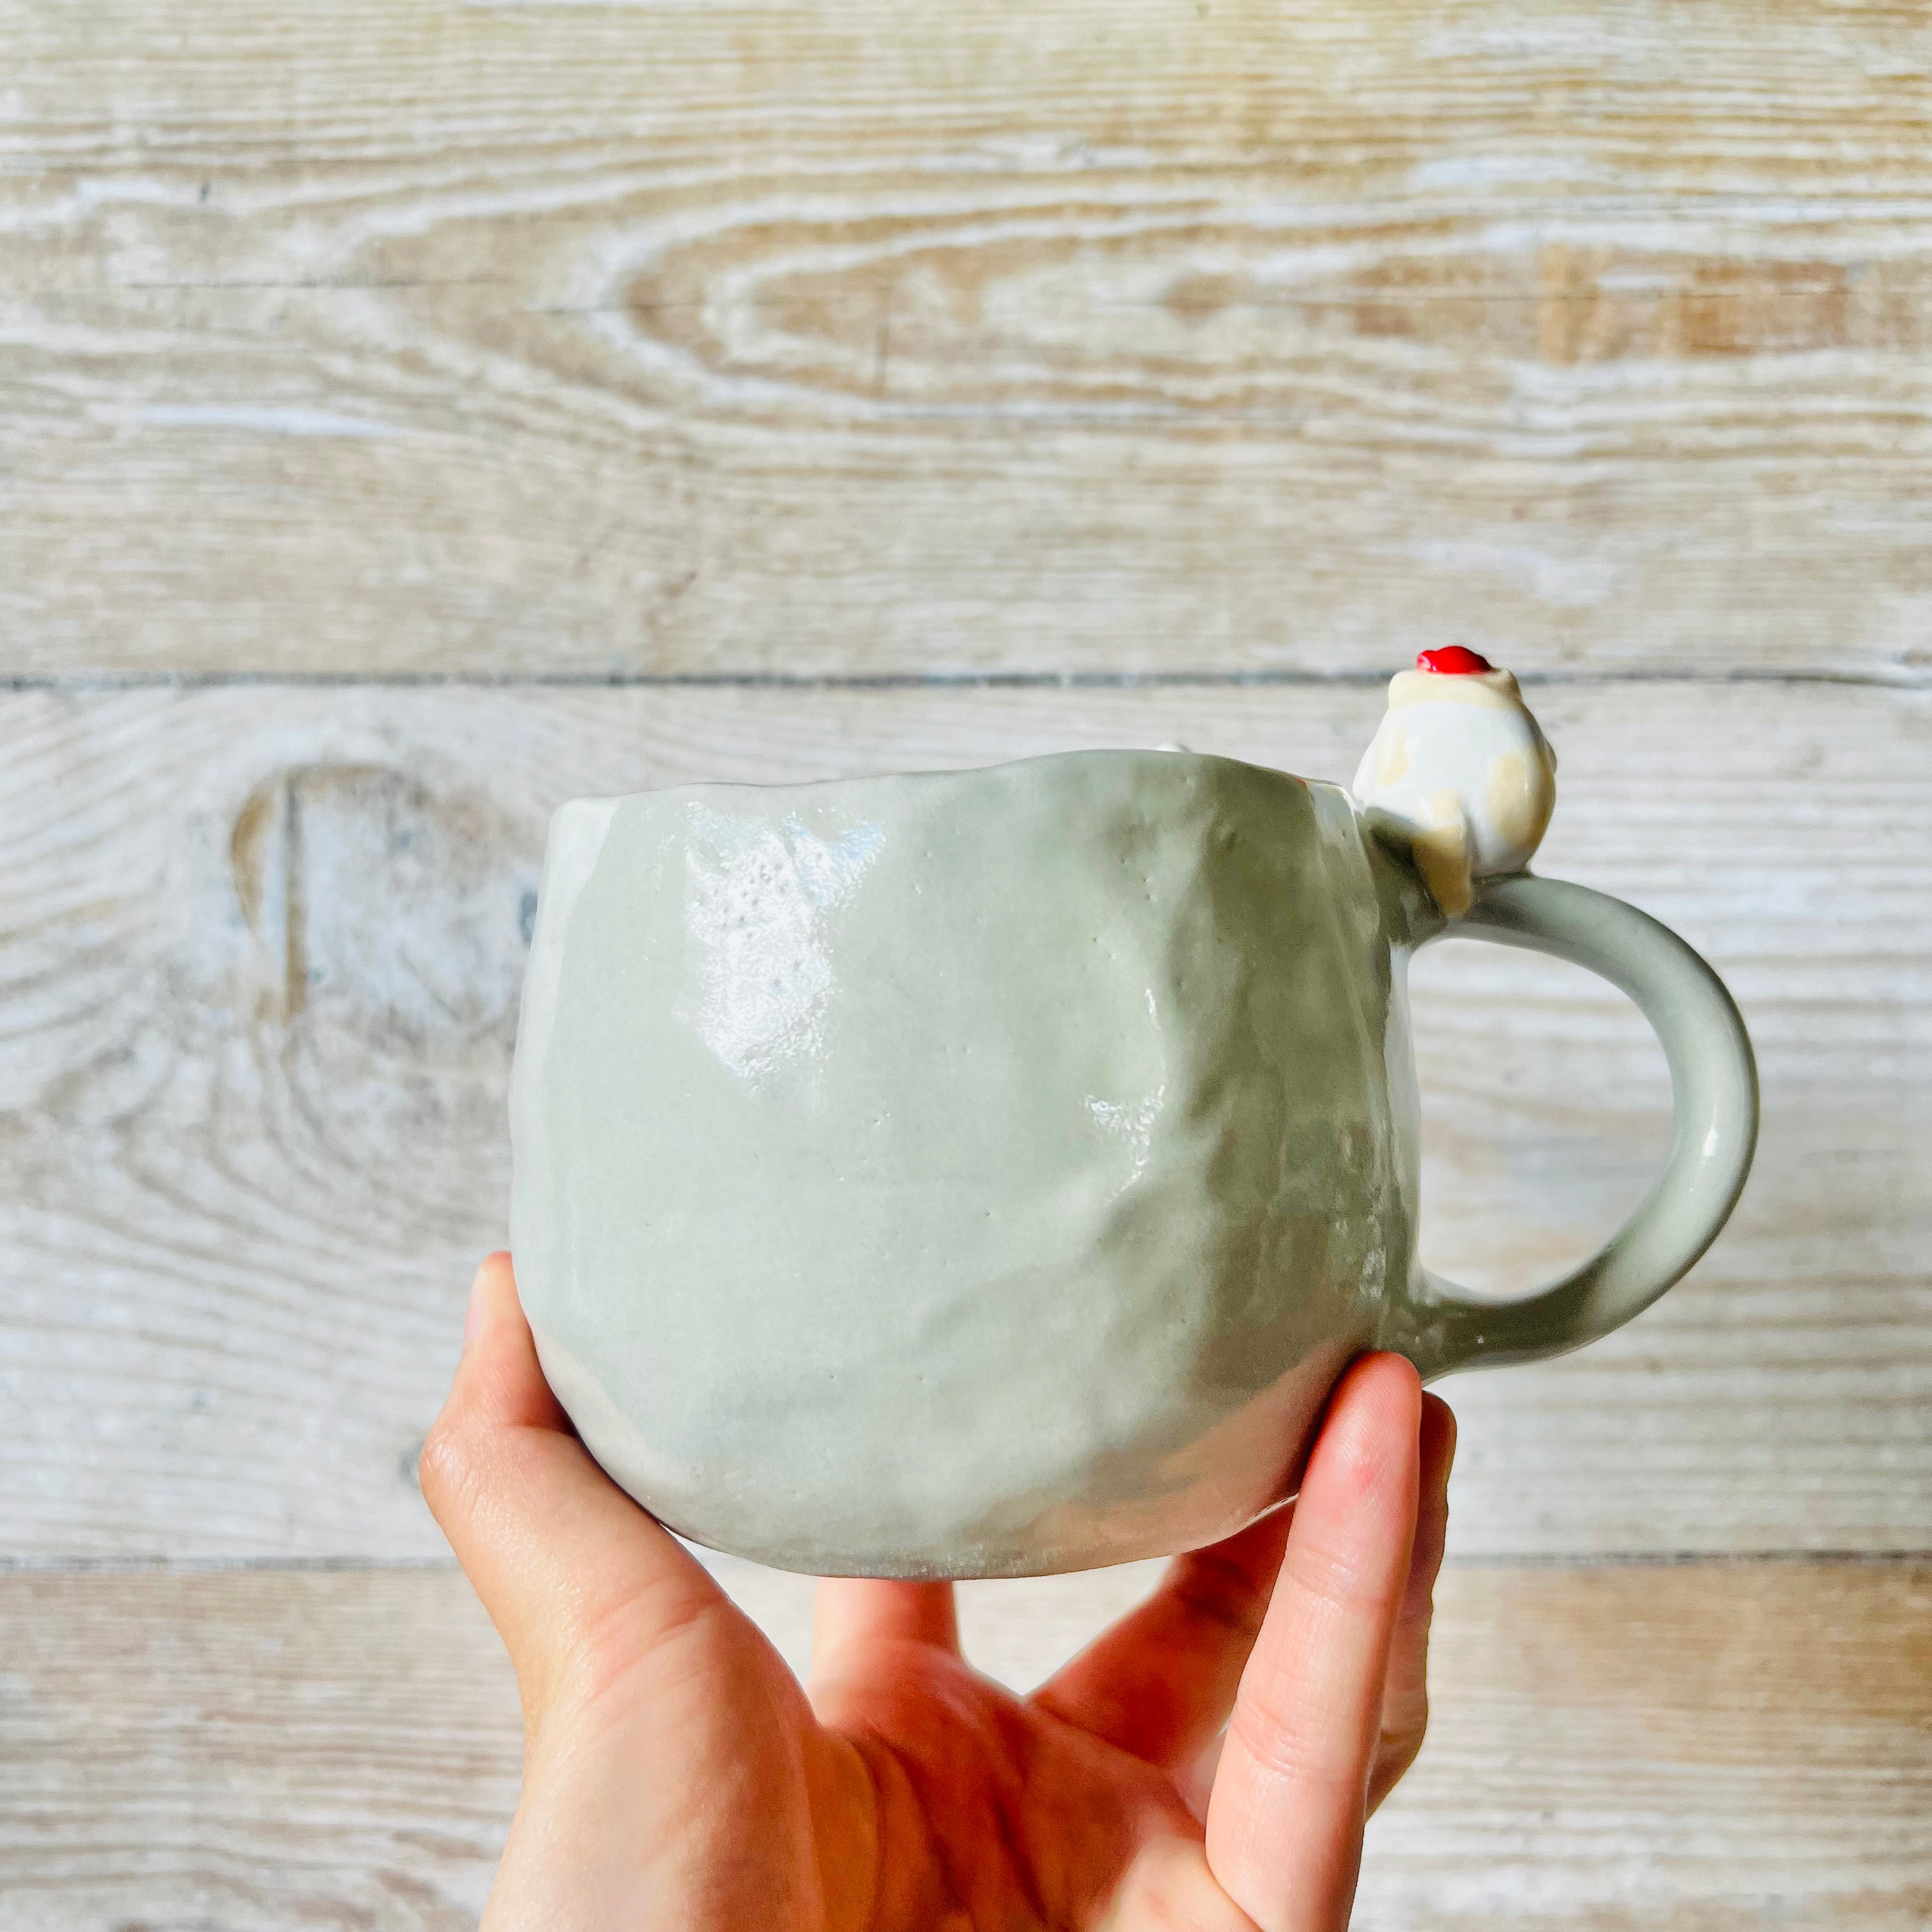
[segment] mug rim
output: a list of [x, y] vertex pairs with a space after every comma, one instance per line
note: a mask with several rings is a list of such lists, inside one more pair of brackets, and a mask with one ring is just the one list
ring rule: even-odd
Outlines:
[[1348, 787], [1340, 781], [1314, 778], [1230, 754], [1172, 746], [1084, 746], [1024, 755], [970, 766], [892, 770], [800, 779], [698, 780], [615, 793], [584, 794], [565, 800], [556, 807], [553, 818], [576, 807], [609, 808], [643, 800], [668, 801], [749, 794], [806, 794], [890, 784], [914, 784], [924, 787], [976, 779], [1025, 767], [1070, 765], [1076, 762], [1148, 758], [1183, 758], [1206, 764], [1230, 766], [1290, 782], [1309, 790], [1341, 794], [1361, 816]]

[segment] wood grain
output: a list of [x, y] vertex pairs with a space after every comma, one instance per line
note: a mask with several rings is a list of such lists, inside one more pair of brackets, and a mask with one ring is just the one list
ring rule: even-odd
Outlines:
[[1328, 0], [1019, 0], [468, 4], [445, 0], [211, 10], [184, 0], [0, 0], [10, 77], [0, 160], [0, 668], [20, 675], [208, 671], [884, 674], [1387, 668], [1421, 646], [1462, 640], [1544, 670], [1808, 671], [1922, 680], [1932, 660], [1932, 81], [1919, 8], [1879, 0], [1716, 0], [1694, 9], [1494, 0], [1337, 8]]
[[[416, 1448], [451, 1366], [469, 1268], [502, 1234], [504, 1086], [544, 817], [562, 796], [706, 777], [797, 778], [1166, 739], [1343, 776], [1379, 708], [1362, 677], [1434, 644], [1472, 642], [1529, 671], [1565, 762], [1547, 868], [1636, 898], [1712, 955], [1747, 1010], [1766, 1082], [1763, 1149], [1738, 1221], [1690, 1281], [1624, 1334], [1562, 1364], [1448, 1384], [1463, 1421], [1428, 1754], [1372, 1834], [1361, 1932], [1902, 1932], [1932, 1924], [1932, 1569], [1915, 1562], [1724, 1561], [1724, 1552], [1932, 1550], [1932, 75], [1922, 8], [1891, 0], [1708, 0], [1695, 8], [1537, 0], [345, 0], [334, 8], [0, 0], [0, 1930], [446, 1932], [473, 1923], [517, 1785], [515, 1702], [493, 1635], [446, 1568], [88, 1573], [88, 1564], [446, 1561], [412, 1484]], [[1517, 1290], [1587, 1250], [1637, 1196], [1664, 1142], [1661, 1059], [1630, 1010], [1578, 973], [1479, 947], [1442, 947], [1418, 969], [1430, 1260], [1483, 1289]], [[964, 1592], [971, 1654], [1026, 1684], [1147, 1587], [1145, 1567]], [[718, 1558], [729, 1586], [802, 1666], [810, 1583]], [[1579, 1569], [1481, 1560], [1702, 1554]]]
[[[506, 1180], [503, 1087], [544, 818], [562, 797], [706, 776], [768, 779], [955, 764], [1084, 744], [1181, 742], [1330, 776], [1348, 771], [1380, 708], [1372, 691], [1370, 690], [226, 690], [0, 698], [0, 819], [10, 830], [0, 908], [0, 1553], [19, 1559], [440, 1556], [412, 1480], [417, 1443], [446, 1386], [473, 1261], [500, 1238]], [[1735, 987], [1756, 1037], [1766, 1102], [1760, 1162], [1736, 1224], [1689, 1282], [1622, 1335], [1564, 1363], [1450, 1384], [1463, 1418], [1456, 1546], [1467, 1555], [1932, 1549], [1932, 1172], [1922, 1156], [1931, 1126], [1931, 694], [1915, 691], [1688, 685], [1551, 691], [1544, 713], [1565, 762], [1546, 868], [1636, 898], [1709, 953]], [[1581, 974], [1468, 946], [1424, 960], [1418, 1026], [1431, 1123], [1425, 1252], [1488, 1288], [1520, 1286], [1584, 1252], [1635, 1199], [1660, 1148], [1665, 1094], [1658, 1055], [1633, 1012]]]
[[[1438, 1591], [1430, 1740], [1418, 1766], [1372, 1826], [1357, 1917], [1358, 1932], [1465, 1932], [1499, 1926], [1582, 1932], [1734, 1932], [1783, 1923], [1818, 1932], [1918, 1932], [1932, 1912], [1932, 1570], [1922, 1564], [1778, 1562], [1596, 1568], [1454, 1568]], [[0, 1882], [8, 1932], [126, 1932], [134, 1926], [255, 1932], [338, 1925], [374, 1932], [452, 1932], [474, 1923], [517, 1788], [520, 1729], [506, 1661], [462, 1578], [444, 1571], [0, 1577]], [[1148, 1580], [1108, 1574], [970, 1588], [964, 1610], [970, 1654], [1018, 1686], [1035, 1682]], [[728, 1579], [798, 1664], [808, 1649], [808, 1586], [734, 1565]]]

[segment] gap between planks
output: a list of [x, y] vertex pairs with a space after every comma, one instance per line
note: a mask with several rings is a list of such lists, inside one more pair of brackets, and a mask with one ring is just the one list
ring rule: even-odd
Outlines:
[[[415, 1574], [455, 1571], [454, 1557], [384, 1558], [352, 1556], [304, 1557], [256, 1557], [0, 1558], [0, 1579], [161, 1576]], [[1546, 1552], [1447, 1554], [1444, 1570], [1552, 1571], [1711, 1567], [1740, 1569], [1774, 1564], [1834, 1568], [1906, 1566], [1932, 1564], [1932, 1548], [1876, 1550], [1774, 1548], [1740, 1551], [1634, 1551], [1573, 1554]], [[803, 1573], [774, 1572], [772, 1576], [822, 1580]], [[736, 1565], [740, 1559], [726, 1557], [714, 1559], [724, 1565]], [[1061, 1573], [1072, 1576], [1104, 1574], [1091, 1571]], [[963, 1580], [968, 1583], [1015, 1580]], [[692, 1553], [705, 1561], [706, 1552], [694, 1550]]]
[[[871, 692], [1017, 690], [1299, 689], [1376, 686], [1406, 664], [1323, 673], [1301, 670], [1195, 670], [1184, 669], [1110, 671], [1073, 669], [945, 673], [788, 674], [724, 670], [712, 672], [542, 672], [218, 671], [177, 670], [0, 675], [0, 693], [62, 692], [88, 694], [153, 691], [194, 692], [240, 688], [514, 691], [518, 688], [606, 690], [680, 688]], [[1932, 686], [1932, 666], [1885, 673], [1742, 667], [1733, 670], [1647, 668], [1620, 671], [1516, 670], [1525, 688], [1762, 686], [1798, 688], [1822, 685], [1906, 690]]]
[[[1436, 1598], [1430, 1737], [1419, 1764], [1372, 1826], [1354, 1922], [1358, 1931], [1742, 1932], [1776, 1922], [1820, 1932], [1921, 1932], [1932, 1905], [1932, 1844], [1922, 1828], [1932, 1779], [1925, 1724], [1932, 1700], [1932, 1569], [1790, 1563], [1546, 1570], [1477, 1564], [1445, 1576]], [[499, 1640], [460, 1576], [421, 1572], [376, 1577], [0, 1579], [0, 1870], [9, 1932], [193, 1922], [213, 1932], [354, 1922], [374, 1932], [453, 1932], [474, 1925], [515, 1797], [521, 1742], [514, 1690]], [[974, 1664], [1016, 1687], [1036, 1682], [1120, 1609], [1145, 1570], [968, 1592], [962, 1628]], [[726, 1580], [795, 1668], [805, 1668], [810, 1622], [803, 1581], [734, 1570]]]

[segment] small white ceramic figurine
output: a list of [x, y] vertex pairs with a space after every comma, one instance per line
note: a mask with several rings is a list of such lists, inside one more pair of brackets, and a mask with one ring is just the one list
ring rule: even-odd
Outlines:
[[1454, 916], [1468, 910], [1476, 878], [1523, 871], [1543, 838], [1554, 806], [1556, 757], [1521, 695], [1515, 677], [1472, 650], [1454, 646], [1422, 652], [1414, 669], [1398, 673], [1390, 682], [1387, 712], [1356, 773], [1352, 790], [1362, 807], [1384, 812], [1412, 835], [1417, 867], [1443, 911]]

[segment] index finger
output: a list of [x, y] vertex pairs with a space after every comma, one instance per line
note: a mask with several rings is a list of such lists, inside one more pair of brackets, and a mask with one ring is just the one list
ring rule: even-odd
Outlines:
[[1390, 1647], [1406, 1582], [1418, 1510], [1420, 1384], [1414, 1368], [1400, 1358], [1382, 1354], [1354, 1364], [1339, 1385], [1304, 1479], [1278, 1581], [1240, 1685], [1216, 1773], [1205, 1828], [1208, 1859], [1219, 1883], [1264, 1932], [1340, 1932], [1347, 1924], [1358, 1870], [1369, 1780], [1378, 1733]]
[[646, 1648], [662, 1636], [738, 1616], [720, 1587], [668, 1532], [609, 1479], [574, 1433], [545, 1380], [518, 1297], [508, 1256], [486, 1258], [473, 1286], [468, 1334], [451, 1393], [424, 1447], [421, 1472], [424, 1496], [508, 1649], [525, 1690], [527, 1711], [545, 1707], [570, 1666], [584, 1660], [586, 1633], [601, 1630], [604, 1648]]

